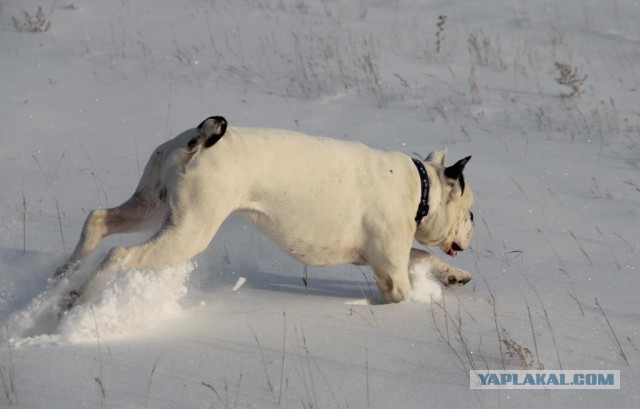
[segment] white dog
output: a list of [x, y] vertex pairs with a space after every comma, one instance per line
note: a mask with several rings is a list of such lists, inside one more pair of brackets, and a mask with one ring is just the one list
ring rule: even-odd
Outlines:
[[[119, 207], [94, 210], [88, 215], [78, 244], [68, 261], [56, 271], [55, 282], [65, 281], [72, 290], [65, 307], [94, 300], [118, 268], [152, 269], [185, 261], [205, 250], [223, 222], [232, 212], [238, 211], [257, 226], [283, 249], [302, 263], [321, 266], [343, 263], [367, 264], [371, 266], [384, 302], [399, 302], [406, 298], [411, 288], [408, 270], [410, 265], [428, 258], [435, 276], [448, 286], [468, 283], [470, 274], [442, 262], [429, 253], [411, 248], [414, 238], [424, 246], [437, 246], [451, 256], [466, 248], [473, 233], [472, 192], [465, 184], [462, 172], [470, 156], [449, 167], [445, 167], [446, 149], [431, 153], [424, 163], [400, 153], [376, 150], [359, 143], [309, 136], [286, 130], [228, 127], [223, 117], [209, 117], [195, 129], [190, 129], [158, 147], [151, 156], [134, 195]], [[86, 280], [74, 275], [82, 259], [94, 250], [101, 239], [110, 234], [156, 229], [157, 233], [146, 242], [128, 248], [114, 247], [93, 275]]]

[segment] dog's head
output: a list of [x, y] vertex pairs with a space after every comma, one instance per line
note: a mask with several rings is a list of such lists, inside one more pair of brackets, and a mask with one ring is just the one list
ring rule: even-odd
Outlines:
[[441, 150], [432, 152], [425, 161], [430, 180], [429, 203], [430, 207], [428, 216], [423, 218], [417, 228], [415, 237], [417, 241], [426, 246], [438, 246], [444, 252], [453, 257], [457, 252], [466, 249], [474, 232], [473, 214], [470, 210], [473, 202], [473, 193], [465, 181], [463, 171], [471, 156], [467, 157], [458, 161], [452, 166], [446, 167], [445, 163], [447, 152], [446, 148]]

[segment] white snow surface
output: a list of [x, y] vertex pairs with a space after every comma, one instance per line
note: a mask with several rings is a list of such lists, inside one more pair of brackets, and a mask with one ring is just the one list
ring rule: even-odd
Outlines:
[[[523, 2], [514, 0], [399, 1], [289, 0], [81, 1], [0, 1], [0, 322], [0, 407], [35, 408], [278, 408], [444, 408], [640, 408], [640, 282], [640, 8], [638, 0], [580, 0]], [[118, 271], [95, 304], [74, 308], [57, 322], [56, 295], [47, 290], [48, 280], [73, 249], [89, 210], [117, 205], [131, 196], [152, 148], [212, 115], [224, 115], [231, 125], [280, 127], [363, 142], [371, 146], [425, 156], [433, 150], [448, 146], [450, 162], [473, 154], [464, 176], [475, 194], [476, 233], [469, 249], [452, 259], [433, 248], [436, 255], [471, 273], [474, 279], [463, 288], [441, 290], [424, 267], [410, 300], [397, 305], [378, 305], [375, 285], [368, 267], [304, 268], [236, 215], [229, 218], [206, 251], [187, 264], [158, 271]], [[620, 369], [620, 391], [469, 390], [469, 369], [540, 369]], [[139, 243], [145, 235], [108, 237], [84, 268], [91, 271], [112, 246]], [[19, 31], [16, 26], [35, 16], [39, 6], [51, 28], [45, 32]], [[568, 64], [580, 95], [556, 81], [561, 75], [555, 63]]]

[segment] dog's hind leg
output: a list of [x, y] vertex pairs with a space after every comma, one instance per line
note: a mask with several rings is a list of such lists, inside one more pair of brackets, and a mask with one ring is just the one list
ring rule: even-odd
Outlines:
[[169, 215], [159, 232], [144, 243], [129, 247], [116, 247], [111, 250], [94, 275], [83, 289], [77, 293], [77, 298], [71, 300], [70, 307], [74, 304], [80, 304], [90, 302], [95, 300], [109, 280], [118, 269], [127, 269], [150, 270], [178, 264], [186, 261], [205, 250], [222, 223], [230, 213], [232, 209], [220, 209], [207, 216], [206, 223], [191, 212], [179, 216]]
[[90, 254], [104, 237], [117, 233], [132, 233], [157, 228], [161, 223], [164, 213], [160, 202], [153, 200], [145, 194], [138, 192], [120, 206], [108, 209], [97, 209], [90, 212], [85, 221], [79, 241], [67, 262], [56, 270], [54, 277], [54, 282], [71, 275], [77, 270], [83, 258]]
[[471, 275], [465, 271], [457, 268], [442, 261], [432, 254], [423, 250], [412, 248], [410, 255], [410, 263], [415, 264], [421, 260], [425, 259], [429, 261], [430, 263], [431, 274], [440, 281], [447, 287], [456, 287], [461, 286], [467, 283], [471, 280]]

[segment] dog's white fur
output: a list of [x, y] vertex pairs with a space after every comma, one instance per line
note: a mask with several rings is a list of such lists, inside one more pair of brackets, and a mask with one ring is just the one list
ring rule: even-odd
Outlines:
[[[158, 147], [151, 156], [133, 196], [117, 208], [93, 210], [87, 218], [78, 245], [67, 262], [56, 273], [57, 282], [63, 277], [78, 291], [69, 304], [89, 302], [95, 299], [111, 275], [119, 268], [152, 269], [185, 261], [205, 250], [224, 220], [234, 211], [239, 211], [298, 261], [311, 265], [326, 265], [344, 263], [369, 264], [372, 268], [384, 302], [400, 302], [410, 291], [409, 265], [428, 258], [437, 278], [447, 285], [463, 284], [470, 280], [469, 274], [444, 263], [429, 253], [412, 248], [413, 238], [425, 246], [437, 246], [450, 255], [467, 247], [473, 231], [470, 209], [473, 199], [471, 190], [445, 175], [446, 149], [433, 152], [425, 163], [430, 182], [429, 214], [417, 226], [415, 218], [421, 193], [420, 177], [411, 158], [401, 153], [376, 150], [359, 143], [320, 137], [310, 137], [296, 132], [271, 129], [227, 127], [224, 118], [213, 117], [204, 121], [198, 128], [188, 130]], [[103, 237], [115, 233], [135, 232], [149, 229], [159, 229], [151, 239], [134, 247], [114, 247], [87, 283], [75, 282], [73, 273], [82, 259], [94, 249]]]

